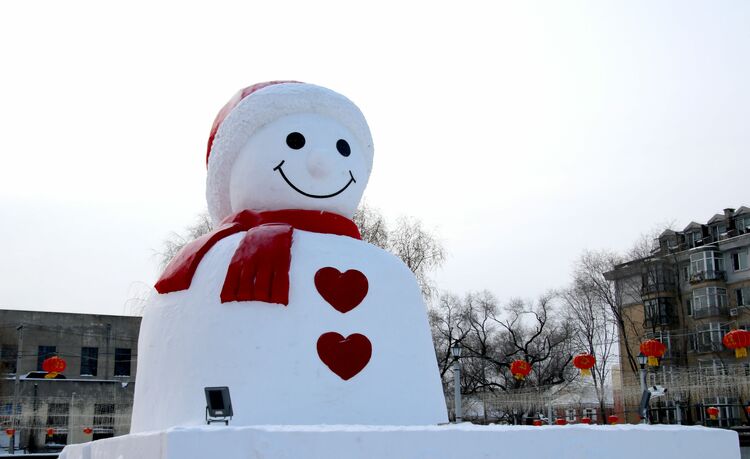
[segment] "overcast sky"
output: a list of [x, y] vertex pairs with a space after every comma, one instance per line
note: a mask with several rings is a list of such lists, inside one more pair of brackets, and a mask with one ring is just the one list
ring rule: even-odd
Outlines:
[[155, 281], [157, 261], [154, 254], [171, 231], [183, 229], [204, 208], [205, 146], [214, 115], [238, 88], [269, 79], [294, 79], [330, 87], [356, 101], [368, 119], [375, 139], [375, 164], [365, 199], [391, 218], [404, 214], [417, 217], [441, 236], [450, 256], [436, 277], [441, 288], [461, 293], [487, 288], [503, 300], [516, 296], [530, 298], [569, 281], [572, 263], [584, 249], [626, 249], [640, 234], [671, 220], [681, 229], [692, 220], [705, 221], [724, 208], [750, 204], [750, 1], [638, 1], [604, 2], [584, 2], [238, 2], [203, 2], [201, 9], [190, 2], [67, 2], [3, 2], [0, 8], [0, 139], [0, 308], [92, 312], [122, 314]]

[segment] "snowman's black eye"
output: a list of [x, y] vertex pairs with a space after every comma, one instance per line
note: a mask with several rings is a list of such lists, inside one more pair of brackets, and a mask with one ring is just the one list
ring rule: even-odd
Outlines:
[[297, 132], [291, 132], [286, 138], [286, 143], [291, 149], [298, 150], [304, 147], [305, 143], [305, 137], [301, 133]]
[[336, 144], [336, 147], [338, 151], [342, 156], [347, 157], [350, 155], [351, 151], [350, 146], [347, 141], [343, 139], [339, 139]]

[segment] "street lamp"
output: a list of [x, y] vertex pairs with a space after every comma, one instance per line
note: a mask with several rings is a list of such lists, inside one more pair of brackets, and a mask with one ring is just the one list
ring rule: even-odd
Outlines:
[[455, 423], [459, 423], [462, 422], [461, 392], [460, 381], [460, 360], [462, 349], [459, 342], [456, 342], [451, 348], [451, 352], [454, 359], [454, 387]]
[[640, 366], [640, 386], [642, 391], [642, 395], [640, 407], [640, 414], [642, 419], [642, 423], [648, 424], [648, 404], [650, 400], [650, 392], [648, 392], [646, 385], [646, 365], [648, 361], [648, 357], [642, 353], [639, 353], [638, 357], [638, 362]]

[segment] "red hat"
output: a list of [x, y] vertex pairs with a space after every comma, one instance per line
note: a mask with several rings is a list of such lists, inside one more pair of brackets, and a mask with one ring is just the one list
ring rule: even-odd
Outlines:
[[349, 129], [360, 141], [365, 148], [370, 171], [372, 167], [373, 153], [373, 143], [369, 128], [363, 115], [357, 106], [344, 96], [324, 87], [293, 81], [272, 81], [253, 85], [238, 91], [219, 112], [212, 126], [208, 141], [206, 162], [208, 170], [206, 192], [209, 212], [214, 222], [218, 222], [232, 213], [229, 198], [229, 182], [232, 166], [240, 151], [257, 129], [283, 116], [298, 113], [318, 113], [337, 120]]

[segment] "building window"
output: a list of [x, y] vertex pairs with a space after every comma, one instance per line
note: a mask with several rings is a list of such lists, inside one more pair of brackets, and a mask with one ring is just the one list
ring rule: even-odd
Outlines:
[[693, 315], [694, 318], [701, 318], [716, 315], [720, 315], [726, 313], [727, 301], [727, 293], [725, 288], [713, 287], [707, 287], [694, 290], [692, 299]]
[[98, 347], [81, 347], [81, 365], [80, 376], [97, 376], [98, 362]]
[[688, 347], [689, 351], [694, 352], [695, 352], [697, 348], [696, 339], [696, 335], [695, 333], [692, 333], [688, 334]]
[[597, 421], [597, 410], [593, 408], [584, 408], [582, 411], [582, 417], [586, 417], [590, 418], [592, 423], [596, 423]]
[[115, 361], [114, 376], [130, 376], [131, 372], [131, 349], [127, 348], [115, 348]]
[[47, 410], [47, 426], [51, 428], [68, 428], [69, 408], [69, 403], [49, 403]]
[[665, 345], [667, 349], [664, 355], [664, 357], [668, 358], [672, 356], [672, 349], [670, 337], [670, 331], [658, 331], [654, 332], [645, 332], [645, 339], [654, 339], [658, 340]]
[[95, 404], [94, 407], [93, 430], [94, 430], [93, 436], [93, 440], [97, 440], [103, 438], [108, 438], [114, 436], [115, 404]]
[[52, 357], [56, 355], [56, 346], [38, 346], [37, 371], [43, 371], [43, 363], [47, 358]]
[[698, 352], [718, 352], [723, 350], [722, 340], [724, 335], [728, 330], [726, 326], [722, 326], [722, 324], [717, 322], [697, 326], [696, 331], [696, 344]]
[[693, 315], [692, 302], [690, 299], [687, 299], [686, 302], [687, 315], [690, 316], [692, 316]]
[[704, 252], [695, 253], [690, 255], [690, 279], [699, 281], [702, 280], [710, 280], [720, 278], [724, 270], [724, 260], [722, 254], [716, 251], [702, 251]]
[[670, 300], [666, 298], [659, 298], [655, 299], [647, 300], [644, 302], [646, 325], [650, 327], [664, 325], [668, 325], [672, 322], [674, 317]]
[[735, 224], [737, 229], [740, 234], [744, 234], [750, 230], [750, 216], [745, 216], [743, 217], [738, 217], [736, 220]]
[[748, 251], [739, 251], [731, 253], [732, 266], [734, 271], [738, 271], [748, 269]]
[[697, 232], [692, 232], [687, 234], [686, 236], [688, 244], [690, 248], [696, 247], [702, 239], [702, 233], [699, 231], [695, 231]]
[[4, 373], [15, 374], [17, 361], [18, 349], [16, 345], [6, 345], [4, 343], [0, 349], [0, 373]]
[[750, 287], [742, 287], [744, 288], [739, 288], [735, 290], [736, 302], [737, 306], [750, 305]]
[[574, 409], [566, 409], [565, 411], [566, 421], [571, 423], [576, 421], [576, 410]]
[[724, 224], [719, 224], [711, 227], [711, 233], [714, 241], [718, 241], [719, 240], [721, 235], [725, 233], [726, 233], [726, 225]]
[[[0, 406], [0, 425], [5, 426], [2, 428], [11, 427], [13, 420], [13, 402], [7, 402]], [[16, 422], [18, 422], [22, 413], [22, 406], [20, 403], [15, 405]]]
[[681, 274], [681, 282], [687, 282], [689, 279], [689, 266], [691, 265], [686, 264], [682, 266], [680, 270]]

